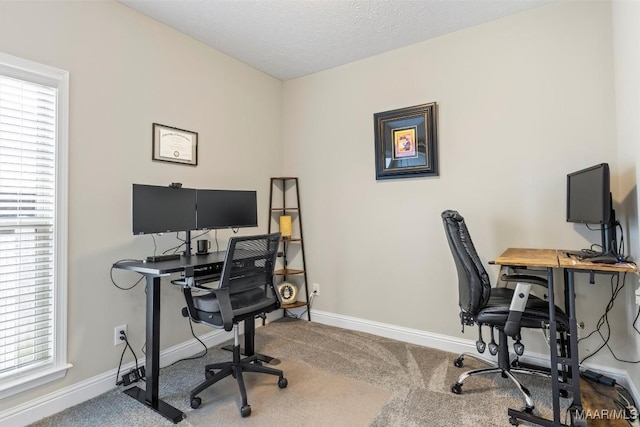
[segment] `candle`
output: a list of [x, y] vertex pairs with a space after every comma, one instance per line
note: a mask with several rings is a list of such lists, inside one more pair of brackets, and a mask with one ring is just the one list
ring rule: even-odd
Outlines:
[[281, 236], [286, 237], [291, 237], [292, 231], [291, 216], [287, 215], [281, 215], [279, 219]]

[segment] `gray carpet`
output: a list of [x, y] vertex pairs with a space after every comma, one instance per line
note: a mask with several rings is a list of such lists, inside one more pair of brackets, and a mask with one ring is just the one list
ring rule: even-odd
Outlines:
[[[341, 426], [366, 425], [374, 427], [399, 426], [509, 426], [507, 408], [519, 408], [524, 405], [521, 397], [510, 381], [497, 375], [470, 378], [465, 382], [462, 395], [451, 394], [450, 388], [463, 370], [484, 366], [479, 362], [466, 358], [464, 369], [453, 367], [454, 354], [361, 333], [304, 321], [284, 320], [268, 324], [256, 330], [256, 347], [258, 351], [278, 358], [290, 385], [281, 391], [277, 386], [277, 377], [251, 374], [246, 375], [249, 402], [252, 406], [252, 416], [243, 420], [239, 413], [239, 394], [234, 380], [229, 378], [202, 393], [202, 406], [196, 410], [190, 409], [188, 390], [203, 380], [203, 364], [230, 359], [230, 352], [211, 348], [206, 358], [182, 362], [160, 370], [160, 398], [188, 414], [181, 427], [196, 427], [212, 425], [236, 426], [282, 426]], [[169, 426], [174, 425], [122, 393], [118, 388], [110, 392], [33, 424], [32, 427], [64, 426]], [[551, 417], [551, 403], [549, 379], [526, 376], [522, 380], [531, 391], [539, 415]], [[569, 404], [568, 399], [562, 399], [563, 408]]]

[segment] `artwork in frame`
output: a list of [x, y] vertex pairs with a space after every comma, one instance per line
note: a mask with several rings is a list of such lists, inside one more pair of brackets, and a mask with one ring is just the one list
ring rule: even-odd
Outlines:
[[164, 125], [153, 123], [153, 150], [152, 159], [156, 161], [162, 161], [197, 166], [197, 161], [198, 133]]
[[383, 112], [374, 114], [375, 155], [376, 180], [422, 176], [438, 176], [437, 135], [437, 107], [436, 102]]

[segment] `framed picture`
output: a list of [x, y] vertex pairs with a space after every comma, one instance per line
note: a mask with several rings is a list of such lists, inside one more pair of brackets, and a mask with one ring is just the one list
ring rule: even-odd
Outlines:
[[197, 165], [197, 155], [198, 133], [163, 125], [157, 123], [153, 123], [153, 150], [152, 159], [156, 161], [162, 161], [171, 162], [195, 166]]
[[375, 155], [376, 180], [421, 176], [438, 176], [438, 171], [436, 115], [436, 102], [399, 109], [374, 114]]

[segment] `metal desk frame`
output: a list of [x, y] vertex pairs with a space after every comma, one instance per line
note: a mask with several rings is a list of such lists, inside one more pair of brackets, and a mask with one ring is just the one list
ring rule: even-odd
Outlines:
[[[599, 264], [571, 257], [565, 250], [547, 249], [531, 249], [509, 248], [492, 263], [499, 265], [517, 267], [538, 267], [546, 269], [548, 282], [549, 325], [551, 348], [550, 357], [551, 367], [550, 371], [552, 383], [553, 421], [529, 413], [508, 408], [508, 413], [510, 417], [534, 423], [538, 425], [556, 427], [567, 426], [560, 421], [560, 389], [571, 391], [573, 395], [573, 402], [569, 409], [571, 420], [570, 426], [586, 426], [586, 422], [578, 416], [582, 411], [580, 386], [576, 312], [575, 301], [575, 285], [574, 276], [577, 272], [593, 274], [617, 274], [627, 272], [639, 273], [637, 267], [630, 263], [606, 264]], [[568, 310], [569, 324], [569, 348], [568, 357], [559, 356], [557, 350], [557, 328], [553, 276], [553, 271], [558, 268], [563, 269], [565, 281], [565, 304]], [[559, 380], [558, 363], [563, 373], [569, 373], [570, 383], [563, 382]], [[573, 374], [577, 374], [574, 379]]]
[[[146, 345], [149, 350], [146, 354], [146, 391], [136, 386], [123, 391], [124, 392], [160, 414], [174, 423], [179, 422], [186, 417], [183, 412], [159, 399], [158, 394], [159, 389], [160, 351], [160, 314], [161, 308], [160, 292], [161, 278], [183, 271], [188, 266], [198, 267], [212, 265], [223, 265], [226, 252], [214, 252], [206, 255], [195, 255], [187, 257], [183, 256], [179, 259], [156, 262], [130, 261], [113, 264], [113, 268], [128, 270], [136, 272], [145, 276], [147, 288], [146, 293]], [[248, 339], [248, 335], [245, 330], [245, 338]], [[245, 352], [249, 350], [245, 343]], [[253, 349], [253, 343], [251, 343], [251, 352]]]

